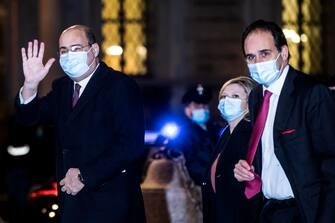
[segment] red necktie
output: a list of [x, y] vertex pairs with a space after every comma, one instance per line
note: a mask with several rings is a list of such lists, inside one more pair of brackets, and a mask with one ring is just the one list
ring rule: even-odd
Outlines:
[[[263, 132], [268, 113], [269, 107], [270, 98], [272, 94], [271, 92], [266, 90], [264, 94], [264, 96], [263, 101], [256, 119], [252, 132], [249, 143], [249, 146], [247, 156], [247, 162], [251, 165], [252, 165], [257, 149], [259, 143]], [[261, 188], [261, 180], [260, 176], [255, 173], [254, 172], [255, 177], [253, 181], [246, 181], [245, 196], [249, 199], [256, 195], [256, 194], [260, 192]]]
[[79, 98], [80, 90], [81, 86], [77, 83], [75, 85], [74, 93], [73, 91], [72, 104], [72, 108], [74, 108], [77, 103]]

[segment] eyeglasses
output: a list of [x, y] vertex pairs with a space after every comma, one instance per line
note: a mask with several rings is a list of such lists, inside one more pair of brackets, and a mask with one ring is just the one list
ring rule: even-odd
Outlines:
[[58, 52], [59, 56], [65, 55], [66, 54], [70, 51], [71, 52], [80, 52], [84, 51], [85, 48], [91, 46], [91, 44], [85, 45], [85, 46], [78, 44], [74, 44], [76, 45], [72, 45], [69, 47], [60, 47]]

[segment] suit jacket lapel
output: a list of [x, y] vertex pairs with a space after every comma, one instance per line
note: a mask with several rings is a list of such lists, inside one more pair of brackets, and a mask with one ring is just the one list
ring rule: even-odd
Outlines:
[[[275, 117], [273, 133], [274, 139], [275, 148], [279, 148], [276, 146], [277, 140], [277, 135], [280, 131], [285, 129], [293, 107], [295, 102], [295, 97], [292, 95], [295, 89], [294, 84], [295, 78], [298, 76], [294, 69], [290, 67], [282, 89], [280, 94]], [[260, 107], [263, 99], [263, 90], [262, 86], [258, 86], [250, 95], [249, 100], [249, 107], [251, 120], [253, 126]], [[255, 172], [261, 175], [262, 165], [262, 150], [261, 141], [260, 141], [253, 164], [255, 167]], [[275, 151], [276, 155], [282, 156], [281, 151]]]
[[[263, 100], [263, 89], [261, 85], [260, 85], [250, 94], [249, 101], [250, 106], [249, 107], [250, 115], [252, 126], [254, 125], [256, 119], [261, 105]], [[262, 163], [262, 152], [261, 154], [262, 149], [261, 144], [261, 140], [260, 142], [257, 149], [256, 154], [254, 159], [253, 164], [255, 168], [255, 172], [259, 174], [261, 173]]]
[[274, 123], [274, 136], [277, 131], [275, 130], [284, 130], [286, 127], [287, 122], [291, 114], [291, 111], [295, 103], [295, 97], [291, 94], [293, 93], [295, 88], [294, 85], [294, 81], [297, 75], [295, 71], [292, 67], [290, 67], [285, 81], [280, 94], [276, 112]]
[[212, 163], [213, 163], [219, 154], [223, 152], [225, 144], [226, 144], [230, 137], [230, 129], [228, 124], [225, 125], [224, 130], [219, 140], [215, 146], [215, 149], [212, 155], [211, 162]]
[[76, 105], [73, 109], [73, 112], [70, 114], [69, 121], [76, 117], [76, 116], [85, 106], [89, 101], [93, 99], [97, 92], [101, 89], [105, 82], [103, 81], [104, 79], [104, 74], [106, 71], [106, 66], [105, 64], [101, 62], [98, 68], [95, 72], [85, 88]]
[[284, 158], [285, 154], [281, 147], [279, 146], [280, 138], [280, 133], [288, 127], [288, 121], [291, 116], [293, 108], [295, 104], [296, 98], [294, 95], [295, 88], [295, 82], [297, 75], [296, 71], [290, 66], [287, 76], [280, 94], [278, 103], [274, 122], [273, 133], [274, 147], [274, 151], [281, 164], [283, 168], [287, 167], [286, 159]]
[[60, 94], [62, 99], [64, 99], [64, 103], [61, 104], [63, 105], [59, 105], [64, 107], [62, 109], [63, 113], [63, 120], [67, 120], [72, 111], [72, 98], [74, 89], [73, 85], [73, 81], [69, 78], [68, 78], [63, 87]]
[[[297, 75], [294, 69], [290, 67], [282, 89], [280, 94], [276, 112], [274, 123], [273, 135], [274, 137], [274, 143], [276, 143], [277, 133], [285, 129], [289, 118], [290, 118], [291, 111], [295, 103], [295, 97], [292, 95], [295, 89], [294, 84], [295, 79]], [[252, 124], [254, 124], [256, 118], [261, 104], [263, 99], [263, 90], [261, 86], [256, 88], [249, 98], [250, 102], [250, 113]], [[256, 167], [256, 172], [261, 173], [262, 155], [261, 151], [262, 149], [261, 142], [259, 144], [254, 161], [255, 169]], [[277, 152], [279, 151], [274, 151]]]
[[258, 85], [250, 95], [249, 100], [249, 111], [252, 125], [254, 124], [259, 110], [263, 99], [263, 89], [261, 85]]

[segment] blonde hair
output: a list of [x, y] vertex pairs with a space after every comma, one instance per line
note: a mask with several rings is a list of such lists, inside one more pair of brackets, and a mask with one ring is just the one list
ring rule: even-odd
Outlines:
[[[244, 76], [241, 76], [231, 79], [224, 83], [220, 90], [219, 95], [219, 100], [223, 98], [223, 92], [225, 88], [229, 85], [233, 84], [237, 84], [241, 86], [244, 90], [247, 96], [247, 100], [249, 96], [249, 95], [253, 88], [254, 88], [258, 85], [257, 84], [255, 81], [248, 77]], [[249, 111], [247, 109], [247, 111], [245, 114], [243, 119], [247, 121], [250, 121], [249, 115]]]
[[256, 87], [257, 85], [255, 81], [248, 77], [244, 76], [241, 76], [231, 79], [224, 83], [220, 90], [219, 95], [219, 100], [222, 99], [223, 95], [223, 92], [225, 88], [229, 85], [233, 84], [237, 84], [241, 86], [244, 90], [247, 96], [248, 97], [252, 89]]

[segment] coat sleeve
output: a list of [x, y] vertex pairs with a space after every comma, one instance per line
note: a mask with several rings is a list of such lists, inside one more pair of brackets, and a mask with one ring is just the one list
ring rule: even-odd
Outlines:
[[29, 125], [29, 126], [37, 124], [51, 124], [53, 121], [54, 114], [52, 113], [56, 110], [54, 110], [52, 105], [54, 104], [53, 101], [55, 98], [54, 94], [55, 96], [54, 90], [56, 87], [56, 82], [54, 82], [52, 87], [53, 89], [48, 95], [41, 98], [35, 97], [32, 101], [27, 104], [22, 104], [20, 103], [19, 92], [17, 95], [15, 99], [16, 120], [20, 123], [24, 125]]
[[144, 159], [144, 119], [142, 99], [140, 90], [136, 83], [129, 78], [125, 78], [117, 84], [113, 85], [113, 89], [109, 94], [109, 103], [113, 109], [112, 115], [111, 119], [106, 120], [113, 130], [111, 134], [112, 140], [107, 143], [105, 152], [102, 157], [80, 167], [79, 168], [85, 182], [85, 186], [92, 188], [97, 188], [105, 182], [114, 179], [112, 178], [124, 170], [129, 171], [135, 169], [135, 172], [140, 173], [140, 165]]
[[323, 185], [321, 189], [321, 197], [320, 204], [318, 211], [319, 220], [316, 222], [333, 222], [335, 218], [335, 121], [334, 117], [335, 111], [335, 104], [330, 91], [325, 86], [318, 86], [314, 87], [310, 102], [310, 108], [307, 115], [311, 136], [313, 147], [319, 155], [321, 162], [321, 169], [323, 176]]

